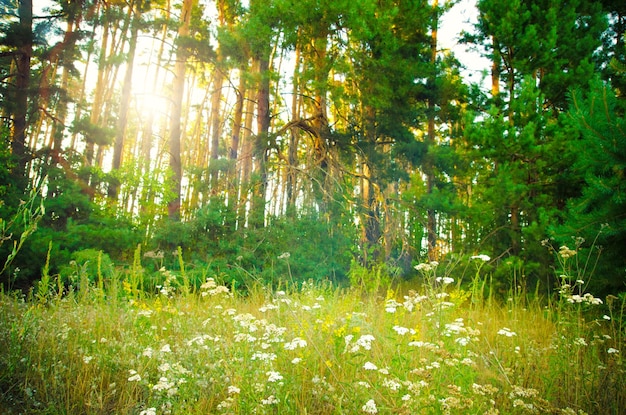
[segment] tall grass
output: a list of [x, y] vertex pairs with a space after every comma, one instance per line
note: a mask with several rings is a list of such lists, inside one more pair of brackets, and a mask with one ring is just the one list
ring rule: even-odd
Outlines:
[[8, 292], [0, 295], [0, 412], [42, 414], [344, 414], [372, 413], [389, 414], [620, 414], [626, 412], [626, 387], [624, 357], [624, 298], [609, 297], [604, 303], [563, 283], [561, 295], [548, 305], [515, 290], [507, 301], [497, 301], [489, 291], [489, 275], [483, 275], [479, 266], [467, 292], [448, 277], [438, 277], [436, 264], [421, 264], [425, 284], [396, 292], [389, 289], [379, 295], [354, 289], [340, 289], [327, 284], [291, 284], [286, 293], [258, 285], [245, 294], [233, 292], [210, 277], [196, 290], [183, 272], [162, 271], [164, 280], [151, 295], [142, 290], [144, 274], [138, 261], [126, 274], [112, 277], [81, 278], [80, 286], [59, 292], [63, 285], [51, 283], [49, 276], [26, 298]]

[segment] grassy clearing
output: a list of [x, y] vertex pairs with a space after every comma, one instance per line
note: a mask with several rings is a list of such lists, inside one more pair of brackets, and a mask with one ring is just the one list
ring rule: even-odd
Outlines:
[[82, 281], [78, 288], [58, 296], [59, 288], [47, 276], [27, 299], [8, 294], [0, 295], [0, 383], [2, 412], [42, 414], [374, 414], [545, 414], [618, 414], [626, 412], [626, 388], [624, 354], [623, 300], [612, 297], [603, 303], [564, 284], [560, 299], [547, 306], [518, 293], [501, 304], [484, 294], [484, 282], [477, 273], [472, 289], [463, 292], [453, 281], [436, 276], [434, 266], [421, 267], [427, 283], [414, 291], [407, 289], [380, 296], [322, 285], [303, 284], [285, 292], [258, 287], [244, 296], [209, 279], [197, 291], [182, 277], [169, 272], [158, 294], [148, 295], [139, 289], [142, 277], [134, 273], [105, 281]]

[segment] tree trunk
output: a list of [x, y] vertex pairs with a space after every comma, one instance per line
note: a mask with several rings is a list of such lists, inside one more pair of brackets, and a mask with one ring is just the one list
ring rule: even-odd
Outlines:
[[[431, 95], [428, 100], [427, 148], [435, 147], [435, 137], [436, 133], [435, 128], [435, 90], [437, 82], [437, 72], [436, 65], [437, 49], [438, 9], [438, 0], [434, 0], [433, 5], [433, 20], [432, 25], [430, 50], [431, 54], [430, 59], [432, 74], [431, 78], [429, 79]], [[437, 233], [436, 212], [431, 206], [427, 210], [427, 230], [428, 254], [429, 260], [436, 260], [438, 255], [436, 250], [437, 238]], [[424, 172], [426, 176], [426, 191], [428, 195], [432, 195], [434, 183], [434, 170], [433, 161], [429, 155], [424, 167]]]
[[[122, 162], [122, 156], [123, 150], [131, 98], [132, 82], [135, 55], [139, 26], [135, 20], [135, 5], [132, 1], [129, 7], [129, 19], [131, 19], [131, 30], [129, 42], [128, 59], [126, 63], [126, 71], [123, 83], [120, 106], [115, 139], [112, 163], [112, 173], [120, 169]], [[114, 201], [117, 199], [119, 190], [119, 179], [112, 176], [108, 191], [108, 197]]]
[[228, 206], [235, 210], [237, 203], [237, 193], [239, 180], [237, 178], [237, 162], [239, 154], [240, 137], [242, 126], [244, 102], [246, 95], [246, 81], [244, 76], [243, 69], [241, 69], [239, 75], [239, 86], [236, 92], [236, 100], [232, 125], [232, 132], [231, 143], [228, 154], [229, 162], [228, 179]]
[[267, 166], [270, 119], [269, 104], [270, 87], [269, 68], [269, 58], [265, 56], [260, 56], [255, 58], [258, 71], [257, 110], [257, 136], [254, 144], [255, 168], [258, 181], [254, 187], [249, 223], [254, 227], [264, 227], [267, 180]]
[[[170, 123], [169, 146], [171, 176], [170, 189], [173, 194], [172, 200], [168, 201], [168, 215], [171, 220], [175, 221], [179, 221], [181, 216], [181, 200], [182, 178], [181, 151], [181, 125], [182, 109], [186, 72], [185, 68], [188, 55], [187, 49], [183, 45], [179, 44], [176, 51], [176, 63], [174, 69], [174, 74], [172, 100], [172, 109]], [[191, 11], [197, 0], [184, 0], [181, 13], [181, 24], [178, 31], [178, 38], [180, 39], [189, 35], [189, 29], [191, 18]]]
[[28, 181], [28, 174], [26, 170], [29, 159], [26, 148], [26, 137], [30, 80], [30, 70], [31, 58], [33, 50], [33, 40], [32, 35], [33, 21], [32, 0], [19, 0], [19, 6], [20, 30], [31, 35], [27, 38], [22, 40], [22, 44], [18, 47], [16, 58], [15, 103], [15, 109], [13, 115], [13, 133], [12, 137], [11, 148], [16, 164], [12, 172], [14, 181], [19, 189], [24, 190]]

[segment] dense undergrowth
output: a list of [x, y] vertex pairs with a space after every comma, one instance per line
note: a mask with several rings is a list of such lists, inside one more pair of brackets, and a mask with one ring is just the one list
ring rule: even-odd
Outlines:
[[[482, 270], [484, 255], [473, 258], [476, 272], [471, 281], [461, 284], [435, 263], [418, 264], [419, 284], [363, 284], [344, 289], [322, 282], [287, 283], [273, 288], [261, 284], [250, 286], [246, 291], [224, 286], [218, 278], [207, 277], [202, 285], [192, 284], [184, 272], [163, 270], [161, 282], [148, 291], [140, 267], [106, 276], [96, 267], [96, 275], [78, 274], [72, 286], [47, 274], [27, 296], [8, 292], [0, 294], [0, 396], [3, 413], [56, 414], [285, 414], [289, 413], [328, 414], [497, 414], [621, 414], [626, 410], [624, 298], [611, 296], [601, 299], [585, 292], [582, 277], [562, 274], [559, 294], [544, 299], [513, 286], [502, 300], [490, 288], [490, 276]], [[558, 253], [566, 271], [569, 252], [561, 249]]]

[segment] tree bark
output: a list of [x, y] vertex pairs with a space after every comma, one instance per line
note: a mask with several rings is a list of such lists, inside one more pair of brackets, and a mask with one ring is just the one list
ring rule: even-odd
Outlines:
[[[129, 6], [129, 16], [131, 27], [129, 43], [128, 58], [126, 65], [126, 70], [122, 88], [121, 99], [115, 139], [112, 163], [112, 172], [118, 171], [121, 167], [127, 123], [128, 123], [128, 112], [130, 107], [134, 64], [138, 33], [139, 26], [135, 20], [135, 3], [131, 2]], [[109, 185], [108, 196], [113, 201], [117, 200], [119, 189], [119, 181], [117, 177], [112, 177]]]
[[[179, 221], [181, 216], [181, 200], [182, 178], [181, 149], [181, 121], [186, 69], [185, 71], [188, 54], [186, 47], [179, 43], [176, 52], [176, 61], [174, 69], [174, 75], [172, 99], [172, 110], [170, 120], [169, 149], [170, 157], [169, 163], [172, 175], [170, 183], [170, 190], [173, 194], [172, 198], [168, 203], [168, 215], [171, 220], [175, 221]], [[189, 35], [189, 29], [191, 18], [191, 11], [197, 0], [184, 0], [181, 13], [181, 24], [178, 31], [178, 38], [179, 40]]]
[[13, 132], [11, 146], [12, 151], [16, 164], [12, 172], [18, 189], [24, 190], [28, 181], [27, 165], [29, 160], [25, 143], [26, 143], [29, 94], [30, 81], [31, 59], [33, 51], [33, 36], [32, 32], [33, 24], [33, 11], [32, 0], [19, 0], [19, 21], [20, 30], [24, 33], [29, 33], [28, 37], [22, 40], [22, 44], [18, 47], [16, 58], [15, 105], [15, 109], [13, 115]]

